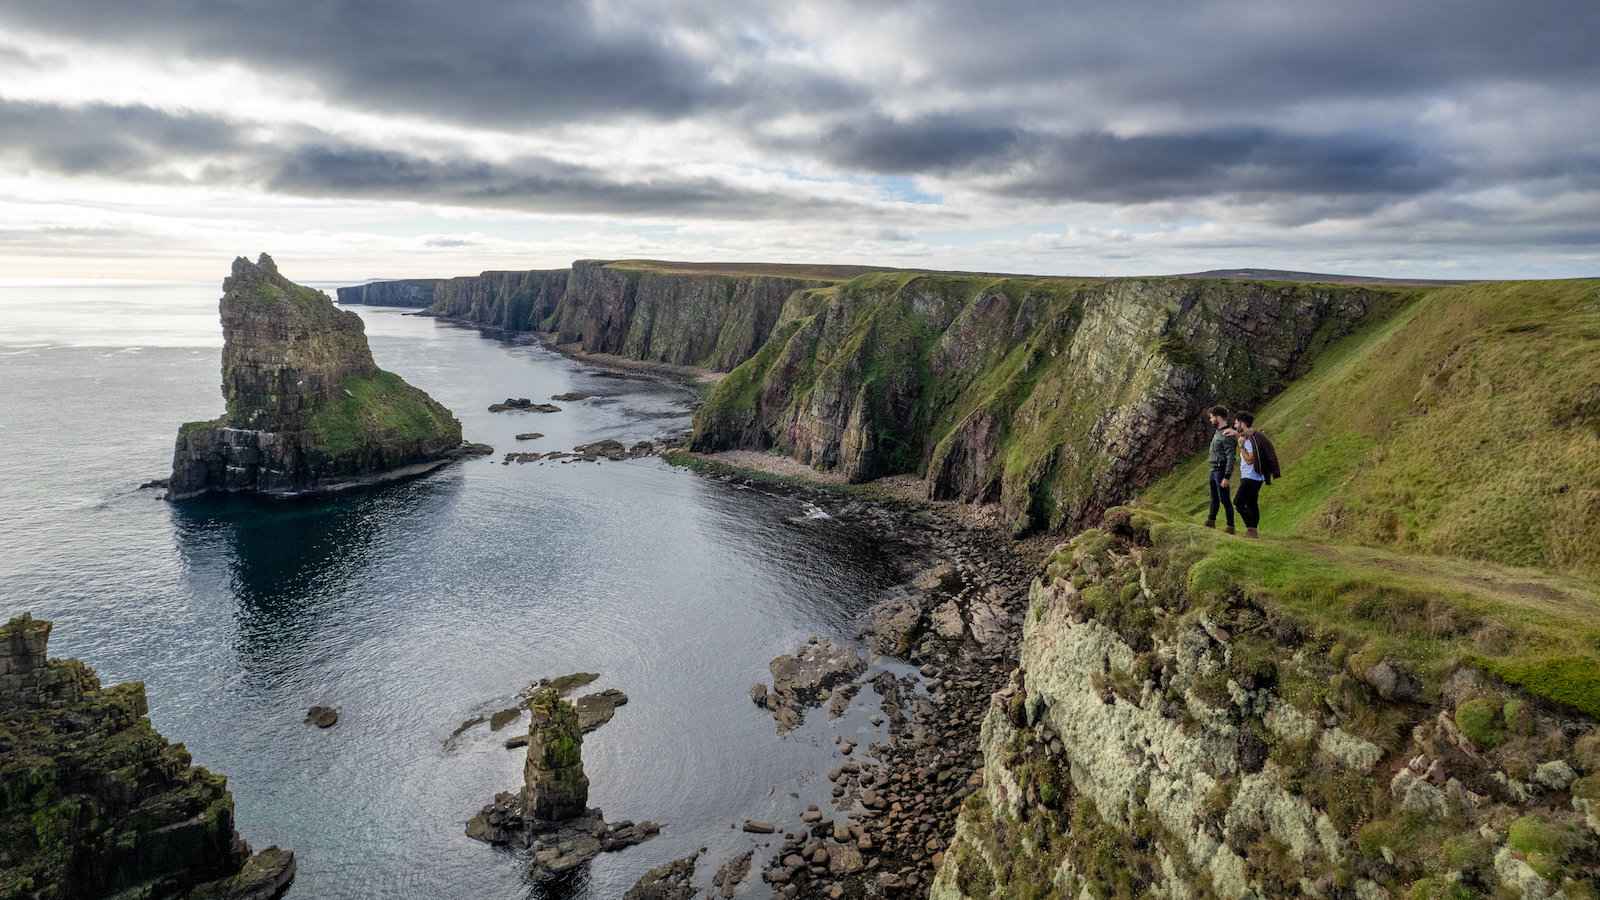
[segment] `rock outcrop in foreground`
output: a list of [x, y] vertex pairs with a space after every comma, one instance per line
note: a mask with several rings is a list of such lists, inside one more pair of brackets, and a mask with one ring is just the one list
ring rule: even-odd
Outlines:
[[1331, 580], [1314, 552], [1275, 548], [1284, 584], [1269, 592], [1254, 584], [1263, 557], [1238, 564], [1241, 542], [1199, 527], [1111, 511], [1106, 530], [1088, 530], [1055, 551], [1030, 591], [1019, 664], [1009, 688], [995, 694], [982, 730], [982, 788], [967, 799], [931, 894], [934, 899], [1107, 897], [1566, 898], [1594, 897], [1600, 878], [1600, 728], [1586, 715], [1483, 674], [1498, 656], [1550, 652], [1553, 642], [1536, 615], [1486, 622], [1484, 596], [1422, 591], [1389, 570], [1405, 560], [1353, 567]]
[[116, 896], [149, 900], [269, 900], [284, 893], [295, 874], [294, 853], [273, 847], [254, 854], [235, 830], [233, 801], [224, 777], [193, 765], [185, 746], [169, 744], [149, 723], [144, 685], [134, 682], [103, 687], [93, 670], [78, 660], [46, 659], [51, 623], [23, 614], [0, 628], [0, 887], [0, 898], [46, 900]]
[[418, 474], [441, 465], [462, 453], [461, 425], [447, 409], [399, 377], [375, 366], [359, 315], [337, 309], [324, 293], [291, 282], [279, 273], [272, 259], [264, 253], [256, 263], [236, 258], [219, 305], [224, 335], [222, 374], [226, 413], [219, 419], [182, 425], [176, 444], [168, 497], [177, 500], [212, 492], [245, 492], [284, 497], [328, 492]]

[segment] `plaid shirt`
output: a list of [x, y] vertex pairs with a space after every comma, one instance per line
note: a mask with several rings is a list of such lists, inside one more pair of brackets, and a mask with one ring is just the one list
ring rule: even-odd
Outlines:
[[1221, 473], [1224, 478], [1231, 476], [1237, 444], [1237, 439], [1225, 434], [1222, 429], [1216, 429], [1210, 443], [1209, 454], [1210, 470]]

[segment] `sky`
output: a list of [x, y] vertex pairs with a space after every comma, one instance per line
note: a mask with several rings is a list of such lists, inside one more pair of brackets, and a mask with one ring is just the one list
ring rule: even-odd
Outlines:
[[898, 0], [450, 0], [0, 0], [0, 283], [213, 280], [235, 255], [271, 252], [289, 276], [305, 281], [458, 275], [493, 268], [561, 268], [577, 257], [846, 263], [1050, 274], [1155, 274], [1248, 266], [1388, 276], [1474, 278], [1600, 276], [1600, 3], [1595, 0], [1199, 0], [1131, 2]]

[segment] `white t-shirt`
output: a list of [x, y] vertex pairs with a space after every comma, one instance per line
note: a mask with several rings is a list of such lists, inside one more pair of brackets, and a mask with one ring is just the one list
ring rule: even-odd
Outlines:
[[1255, 455], [1255, 446], [1253, 440], [1247, 438], [1240, 441], [1240, 473], [1242, 478], [1258, 481], [1265, 481], [1264, 477], [1255, 466], [1246, 460], [1244, 453], [1248, 450], [1252, 456]]

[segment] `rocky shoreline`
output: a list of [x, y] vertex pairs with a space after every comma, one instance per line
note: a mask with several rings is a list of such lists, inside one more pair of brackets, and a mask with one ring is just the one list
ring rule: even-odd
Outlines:
[[[875, 532], [897, 536], [908, 551], [907, 581], [883, 594], [863, 615], [857, 636], [877, 664], [869, 668], [853, 647], [820, 638], [773, 660], [773, 684], [750, 687], [752, 699], [772, 713], [780, 735], [799, 724], [807, 713], [837, 717], [852, 705], [877, 705], [872, 721], [886, 725], [887, 737], [859, 747], [846, 738], [835, 742], [826, 804], [797, 804], [778, 821], [745, 821], [743, 828], [766, 844], [760, 876], [776, 897], [924, 896], [952, 836], [961, 802], [981, 784], [980, 726], [992, 693], [1004, 687], [1014, 666], [1027, 587], [1048, 547], [1037, 541], [1015, 542], [1002, 528], [975, 524], [963, 511], [888, 493], [863, 498], [860, 488], [775, 480], [768, 474], [720, 464], [701, 476], [833, 507], [839, 516], [871, 522]], [[910, 664], [902, 675], [889, 670], [885, 662]]]

